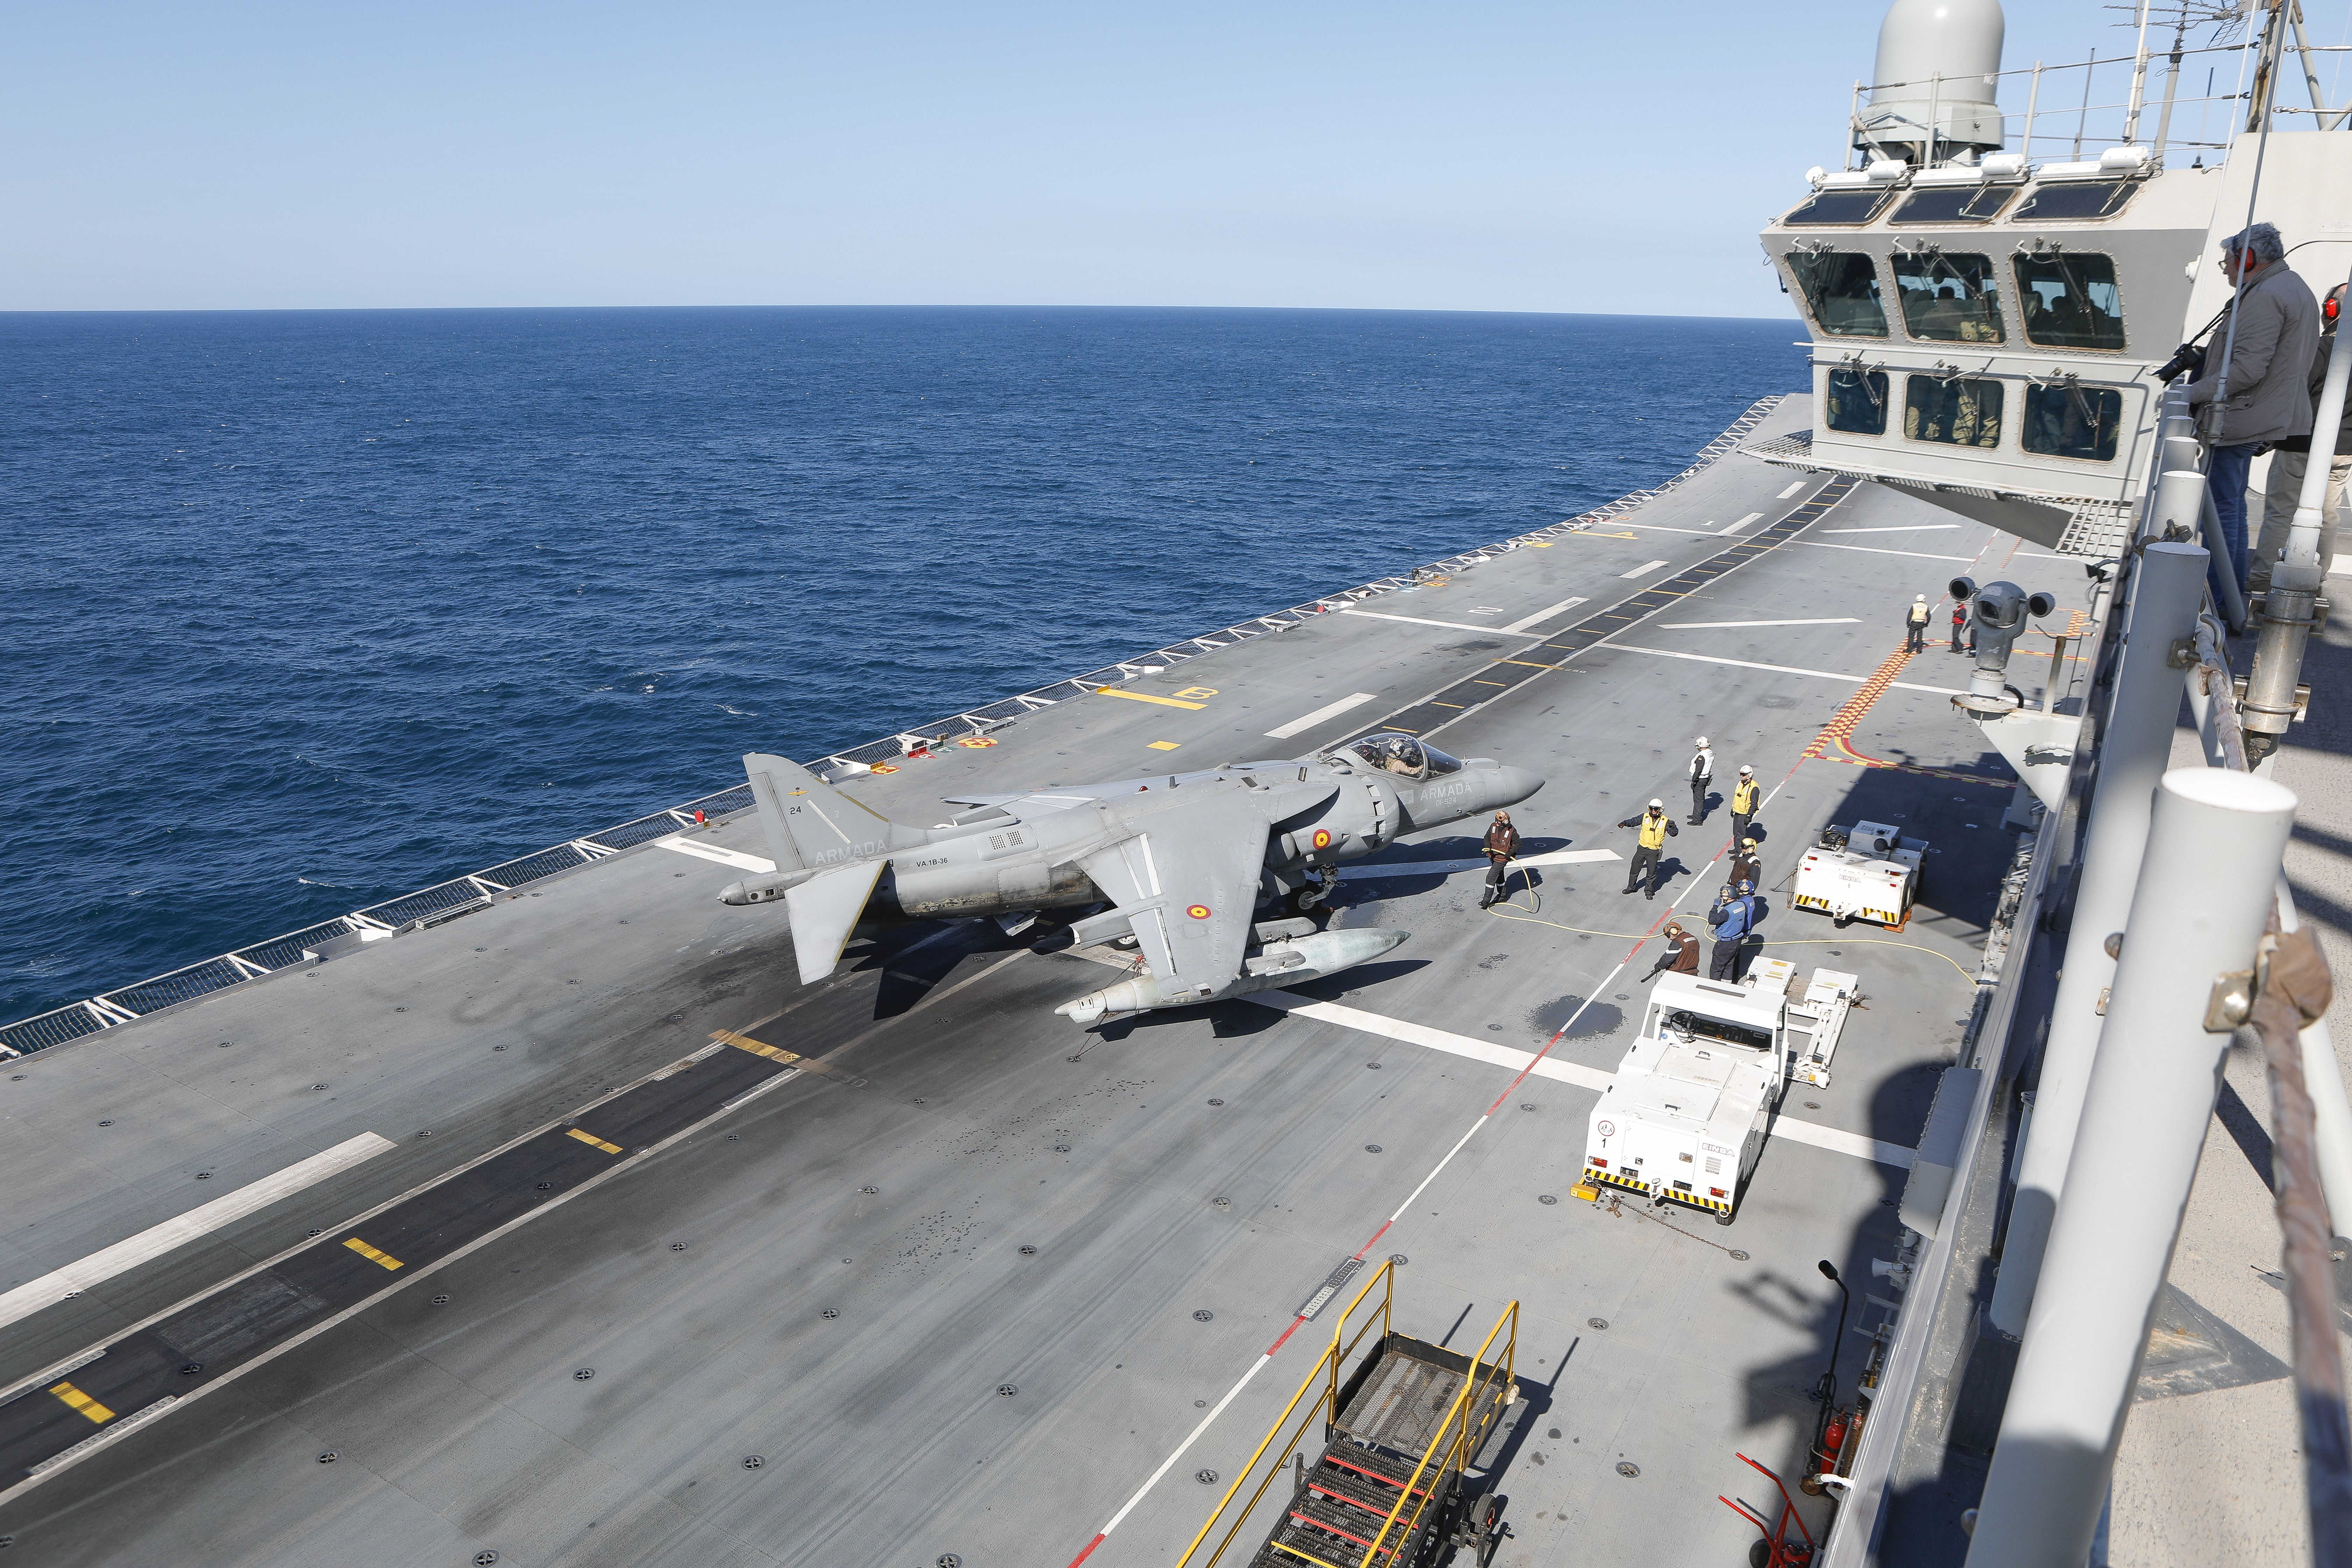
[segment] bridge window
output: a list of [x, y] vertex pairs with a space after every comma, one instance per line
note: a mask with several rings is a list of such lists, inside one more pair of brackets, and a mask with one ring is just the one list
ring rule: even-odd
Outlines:
[[2121, 352], [2126, 346], [2122, 308], [2112, 259], [2105, 255], [2056, 253], [2042, 258], [2017, 257], [2015, 263], [2024, 336], [2032, 342], [2042, 346]]
[[2095, 461], [2112, 461], [2116, 455], [2122, 405], [2121, 394], [2114, 390], [2088, 389], [2069, 385], [2051, 386], [2029, 385], [2025, 392], [2021, 445], [2027, 452]]
[[1885, 432], [1888, 381], [1884, 372], [1862, 372], [1841, 368], [1829, 371], [1825, 398], [1825, 422], [1831, 430], [1879, 437]]
[[1925, 374], [1907, 377], [1904, 433], [1908, 439], [1986, 448], [1997, 447], [2000, 443], [2004, 388], [1997, 379], [1957, 378], [1947, 381]]
[[1940, 342], [2002, 342], [2004, 336], [1997, 295], [1998, 270], [1990, 257], [1979, 254], [1948, 254], [1933, 248], [1907, 256], [1898, 252], [1893, 258], [1895, 284], [1907, 331], [1915, 339]]
[[1937, 224], [1986, 222], [1997, 217], [2016, 194], [2015, 186], [1984, 184], [1969, 186], [1921, 188], [1915, 191], [1889, 219], [1891, 224]]
[[1821, 331], [1829, 335], [1885, 337], [1888, 333], [1877, 272], [1872, 257], [1855, 253], [1791, 251], [1785, 258]]
[[2111, 217], [2121, 211], [2141, 182], [2127, 179], [2112, 181], [2064, 182], [2038, 186], [2013, 216], [2012, 222], [2074, 221]]
[[1822, 190], [1788, 213], [1782, 221], [1785, 226], [1860, 226], [1872, 222], [1894, 193], [1893, 187], [1879, 188]]

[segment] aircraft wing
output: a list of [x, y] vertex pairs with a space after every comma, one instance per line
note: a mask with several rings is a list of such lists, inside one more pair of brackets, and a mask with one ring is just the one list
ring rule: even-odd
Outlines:
[[1154, 809], [1136, 826], [1138, 831], [1077, 860], [1091, 879], [1130, 918], [1140, 952], [1169, 997], [1189, 991], [1206, 998], [1223, 991], [1241, 971], [1265, 859], [1268, 820], [1255, 803], [1221, 790], [1199, 801]]

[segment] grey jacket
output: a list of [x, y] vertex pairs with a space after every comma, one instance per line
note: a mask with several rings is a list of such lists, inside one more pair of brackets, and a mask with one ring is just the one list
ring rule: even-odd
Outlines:
[[[2230, 356], [2227, 401], [2215, 445], [2273, 442], [2310, 433], [2314, 412], [2305, 375], [2319, 339], [2321, 320], [2317, 300], [2306, 283], [2283, 263], [2273, 263], [2240, 289], [2228, 310], [2239, 318]], [[2192, 406], [2211, 404], [2221, 379], [2221, 353], [2210, 353], [2205, 370], [2189, 389]], [[2231, 316], [2227, 314], [2208, 341], [2214, 351], [2230, 342]]]
[[[2311, 364], [2308, 387], [2315, 416], [2339, 321], [2324, 321], [2322, 333]], [[2352, 459], [2352, 396], [2347, 396], [2338, 434], [2333, 448], [2335, 462]], [[2309, 452], [2312, 433], [2278, 441], [2277, 446], [2282, 450]]]

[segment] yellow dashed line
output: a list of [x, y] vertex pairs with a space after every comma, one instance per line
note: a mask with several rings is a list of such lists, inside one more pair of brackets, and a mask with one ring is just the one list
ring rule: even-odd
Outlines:
[[1107, 687], [1095, 689], [1098, 694], [1111, 696], [1143, 702], [1191, 710], [1199, 710], [1205, 707], [1204, 703]]
[[346, 1238], [344, 1246], [388, 1270], [395, 1270], [404, 1266], [401, 1261], [355, 1237]]
[[1496, 662], [1516, 665], [1520, 667], [1544, 669], [1557, 669], [1559, 666], [1537, 662], [1506, 659]]
[[609, 1142], [578, 1128], [567, 1129], [569, 1136], [611, 1154], [619, 1154], [623, 1152], [621, 1146]]
[[95, 1423], [101, 1424], [113, 1418], [115, 1412], [89, 1396], [69, 1382], [61, 1382], [47, 1390], [68, 1406]]
[[711, 1031], [710, 1038], [758, 1056], [782, 1062], [806, 1071], [828, 1077], [853, 1088], [864, 1087], [867, 1080], [845, 1073], [821, 1061], [804, 1058], [796, 1053], [763, 1043], [749, 1037], [730, 1031]]

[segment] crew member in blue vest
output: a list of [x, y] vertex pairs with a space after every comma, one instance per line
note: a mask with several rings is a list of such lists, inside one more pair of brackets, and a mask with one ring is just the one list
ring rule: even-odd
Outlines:
[[1759, 914], [1751, 883], [1742, 882], [1736, 887], [1726, 885], [1707, 917], [1713, 939], [1709, 973], [1712, 980], [1732, 983], [1738, 982], [1741, 945], [1755, 929]]

